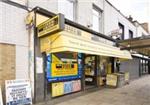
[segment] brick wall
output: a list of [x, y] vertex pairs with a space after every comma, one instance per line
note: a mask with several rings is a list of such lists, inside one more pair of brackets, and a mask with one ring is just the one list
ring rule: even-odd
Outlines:
[[5, 80], [15, 79], [15, 56], [16, 58], [15, 49], [15, 45], [5, 44], [0, 43], [0, 85], [2, 85], [2, 89], [4, 89], [4, 84]]

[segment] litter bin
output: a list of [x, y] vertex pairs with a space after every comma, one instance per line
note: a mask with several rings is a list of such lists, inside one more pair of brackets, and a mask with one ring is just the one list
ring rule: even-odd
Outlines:
[[116, 87], [121, 87], [125, 85], [125, 73], [118, 72], [120, 73], [107, 74], [106, 82], [107, 86]]
[[125, 85], [125, 74], [123, 73], [115, 73], [117, 76], [117, 87], [121, 87]]

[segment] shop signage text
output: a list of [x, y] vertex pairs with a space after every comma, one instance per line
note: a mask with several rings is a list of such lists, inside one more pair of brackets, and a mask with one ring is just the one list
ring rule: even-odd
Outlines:
[[[96, 35], [90, 33], [77, 28], [69, 25], [65, 24], [65, 31], [71, 34], [72, 34], [83, 37], [84, 36], [86, 37], [83, 38], [89, 38], [91, 40], [104, 43], [110, 45], [114, 45], [114, 43], [113, 42], [106, 39], [100, 37]], [[85, 36], [85, 35], [86, 35], [87, 36]]]
[[58, 14], [58, 15], [54, 17], [49, 19], [37, 26], [38, 33], [38, 37], [43, 37], [41, 36], [49, 35], [53, 33], [58, 32], [64, 29], [64, 15], [60, 14]]
[[7, 80], [5, 81], [6, 95], [6, 104], [9, 105], [28, 105], [26, 104], [31, 105], [32, 103], [32, 99], [31, 92], [30, 81], [28, 80]]

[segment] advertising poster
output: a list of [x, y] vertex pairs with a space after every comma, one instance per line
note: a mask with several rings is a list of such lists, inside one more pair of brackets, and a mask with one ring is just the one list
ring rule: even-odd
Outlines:
[[6, 95], [6, 105], [31, 105], [32, 103], [31, 89], [30, 82], [29, 80], [7, 80], [5, 81]]
[[80, 91], [81, 89], [81, 81], [79, 80], [75, 80], [71, 81], [63, 82], [52, 83], [52, 97], [55, 97], [70, 93]]
[[52, 70], [51, 75], [52, 77], [67, 76], [76, 75], [78, 74], [77, 61], [77, 53], [69, 53], [65, 52], [67, 53], [58, 53], [52, 54]]
[[64, 83], [62, 82], [58, 82], [60, 83], [52, 83], [52, 97], [60, 96], [64, 94]]
[[[49, 82], [63, 80], [72, 80], [74, 79], [81, 78], [81, 73], [82, 69], [81, 58], [79, 59], [79, 55], [80, 54], [69, 52], [61, 52], [57, 53], [49, 54], [47, 56], [47, 78]], [[81, 54], [80, 56], [81, 57]]]
[[43, 73], [43, 59], [39, 57], [36, 57], [36, 73]]
[[72, 92], [72, 88], [73, 84], [72, 83], [74, 82], [70, 81], [68, 82], [64, 82], [64, 92], [65, 94], [70, 93]]
[[2, 95], [1, 86], [0, 87], [0, 105], [3, 105]]
[[73, 81], [72, 91], [74, 92], [82, 90], [81, 89], [81, 81], [79, 80], [75, 80], [77, 81]]

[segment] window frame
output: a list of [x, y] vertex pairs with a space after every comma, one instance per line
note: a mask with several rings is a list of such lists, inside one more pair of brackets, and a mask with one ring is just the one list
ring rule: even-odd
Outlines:
[[92, 8], [92, 28], [94, 31], [93, 26], [93, 17], [94, 15], [93, 10], [99, 13], [97, 14], [99, 15], [98, 17], [99, 25], [98, 23], [99, 26], [99, 30], [98, 28], [99, 31], [97, 32], [102, 32], [103, 23], [102, 25], [103, 17], [103, 10], [98, 7], [98, 6], [93, 3]]
[[122, 29], [122, 33], [120, 37], [121, 39], [119, 40], [124, 40], [125, 38], [125, 26], [120, 22], [118, 22], [118, 25], [119, 29]]
[[128, 33], [129, 31], [129, 39], [133, 39], [133, 31], [129, 29]]
[[[71, 3], [73, 3], [73, 9], [72, 7], [73, 11], [73, 20], [72, 20], [68, 18], [66, 18], [72, 21], [77, 21], [77, 0], [64, 0]], [[58, 12], [62, 12], [59, 10], [59, 3], [58, 5]], [[61, 13], [64, 14], [65, 16], [65, 13]], [[59, 2], [59, 0], [57, 1]]]

